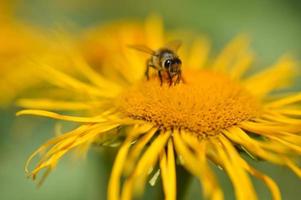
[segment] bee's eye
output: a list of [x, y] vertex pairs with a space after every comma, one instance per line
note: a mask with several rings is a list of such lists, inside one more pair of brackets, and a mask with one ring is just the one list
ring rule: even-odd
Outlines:
[[169, 59], [164, 62], [164, 66], [165, 68], [169, 68], [171, 65], [172, 64], [172, 60]]

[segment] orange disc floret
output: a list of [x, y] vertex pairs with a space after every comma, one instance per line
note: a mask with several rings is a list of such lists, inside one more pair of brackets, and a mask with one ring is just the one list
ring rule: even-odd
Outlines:
[[200, 71], [184, 71], [185, 82], [172, 87], [167, 84], [160, 86], [160, 82], [155, 75], [148, 81], [142, 81], [122, 94], [118, 101], [119, 107], [122, 112], [129, 117], [136, 119], [148, 121], [154, 123], [161, 128], [170, 129], [176, 128], [185, 129], [198, 134], [201, 136], [217, 134], [221, 129], [225, 129], [246, 120], [256, 117], [260, 112], [260, 106], [257, 100], [245, 89], [239, 84], [228, 77], [220, 73], [207, 70]]

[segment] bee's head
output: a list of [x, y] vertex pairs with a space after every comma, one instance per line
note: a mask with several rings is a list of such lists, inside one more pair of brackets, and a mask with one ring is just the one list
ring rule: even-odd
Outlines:
[[180, 71], [182, 62], [181, 61], [178, 57], [173, 57], [175, 58], [170, 58], [165, 60], [164, 63], [164, 68], [169, 71], [170, 75], [172, 76], [176, 75]]

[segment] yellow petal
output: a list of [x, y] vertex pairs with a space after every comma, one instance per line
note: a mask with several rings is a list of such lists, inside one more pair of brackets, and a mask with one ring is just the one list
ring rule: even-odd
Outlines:
[[46, 117], [68, 121], [78, 122], [87, 123], [97, 123], [108, 121], [102, 117], [79, 117], [63, 115], [48, 111], [40, 110], [23, 110], [16, 113], [17, 116], [24, 115], [33, 115]]

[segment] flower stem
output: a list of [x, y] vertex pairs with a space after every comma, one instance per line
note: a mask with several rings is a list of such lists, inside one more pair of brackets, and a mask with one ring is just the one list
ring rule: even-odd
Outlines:
[[177, 169], [176, 167], [177, 173], [177, 199], [180, 200], [185, 200], [187, 197], [188, 191], [191, 184], [192, 177], [190, 173], [188, 173], [186, 169], [184, 169], [181, 165], [177, 165]]

